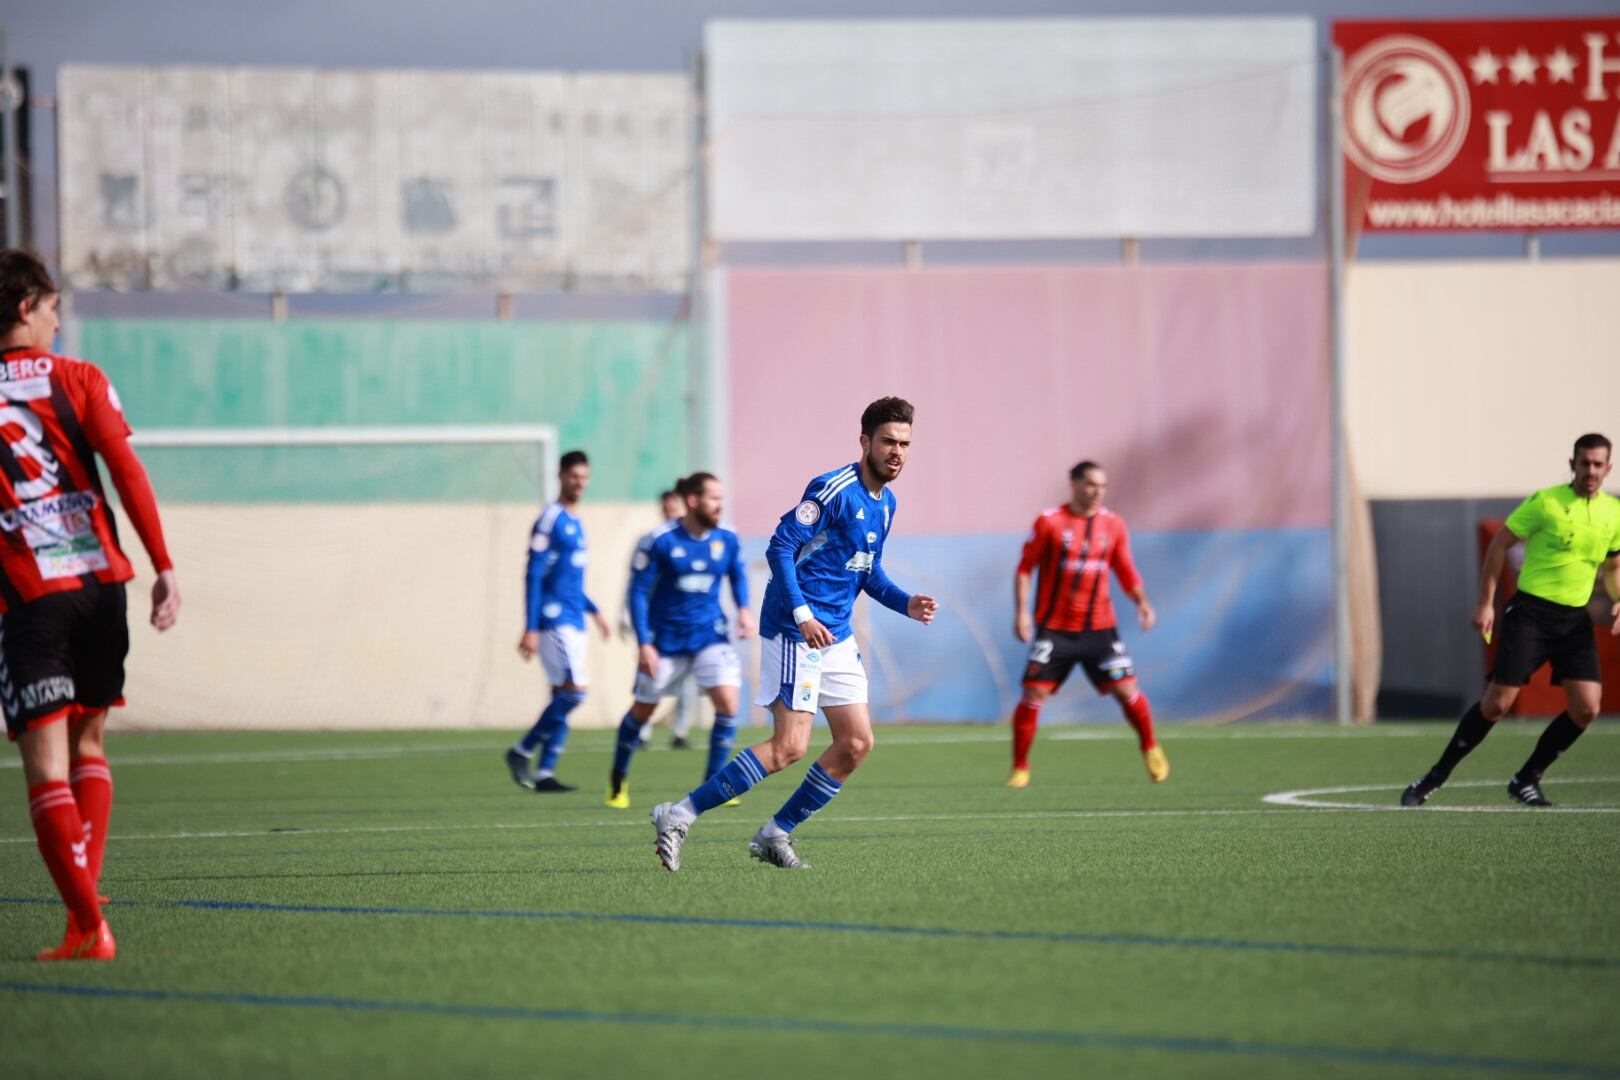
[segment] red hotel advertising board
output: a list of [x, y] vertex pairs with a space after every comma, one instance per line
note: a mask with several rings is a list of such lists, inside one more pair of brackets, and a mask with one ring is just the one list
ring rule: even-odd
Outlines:
[[1552, 20], [1337, 22], [1332, 37], [1343, 54], [1343, 144], [1351, 228], [1379, 231], [1620, 228], [1620, 17]]

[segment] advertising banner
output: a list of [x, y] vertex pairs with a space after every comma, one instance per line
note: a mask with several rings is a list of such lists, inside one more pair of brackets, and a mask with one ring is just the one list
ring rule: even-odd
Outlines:
[[1620, 229], [1620, 17], [1548, 20], [1343, 22], [1334, 24], [1334, 43], [1343, 51], [1343, 143], [1351, 226], [1373, 231], [1450, 230]]

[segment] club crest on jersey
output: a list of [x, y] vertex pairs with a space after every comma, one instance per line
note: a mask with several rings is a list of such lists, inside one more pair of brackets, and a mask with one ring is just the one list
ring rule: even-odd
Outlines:
[[877, 534], [874, 532], [868, 532], [866, 536], [868, 543], [877, 543]]
[[716, 539], [710, 542], [711, 559], [717, 562], [723, 557], [725, 549], [725, 541]]
[[815, 524], [821, 515], [821, 507], [816, 501], [807, 499], [799, 504], [795, 511], [795, 518], [802, 524], [808, 526]]

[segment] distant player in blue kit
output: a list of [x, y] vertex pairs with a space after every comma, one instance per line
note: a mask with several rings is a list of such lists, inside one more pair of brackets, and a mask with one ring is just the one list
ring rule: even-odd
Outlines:
[[728, 620], [720, 602], [721, 580], [728, 581], [738, 613], [738, 637], [747, 638], [755, 629], [749, 606], [748, 582], [736, 534], [719, 526], [724, 498], [723, 485], [711, 474], [699, 471], [680, 484], [686, 513], [656, 530], [635, 556], [628, 603], [639, 647], [635, 699], [619, 728], [606, 805], [622, 809], [630, 807], [627, 777], [630, 761], [661, 697], [673, 694], [689, 674], [710, 697], [715, 710], [704, 780], [716, 773], [730, 756], [734, 737], [740, 685], [740, 662], [731, 641]]
[[797, 762], [806, 753], [816, 708], [825, 711], [834, 742], [809, 770], [796, 792], [752, 838], [748, 847], [753, 858], [781, 868], [808, 869], [794, 851], [792, 831], [829, 802], [874, 746], [866, 675], [850, 626], [855, 599], [862, 590], [887, 607], [925, 624], [931, 622], [939, 606], [931, 596], [909, 595], [887, 577], [880, 558], [895, 515], [896, 499], [887, 486], [900, 475], [910, 450], [913, 406], [890, 396], [871, 403], [861, 416], [860, 461], [812, 479], [799, 503], [782, 517], [766, 552], [772, 573], [761, 611], [761, 686], [755, 703], [770, 710], [775, 725], [772, 739], [745, 750], [683, 800], [654, 807], [655, 850], [666, 869], [678, 872], [689, 828], [699, 815], [742, 794], [767, 776]]
[[513, 781], [528, 789], [549, 794], [577, 790], [555, 778], [555, 767], [567, 741], [569, 713], [584, 701], [588, 686], [586, 615], [591, 615], [605, 641], [610, 635], [609, 625], [583, 587], [588, 558], [583, 527], [574, 512], [589, 483], [590, 469], [585, 452], [573, 449], [560, 458], [559, 499], [547, 505], [533, 527], [525, 583], [525, 628], [517, 647], [525, 662], [538, 654], [552, 692], [550, 702], [531, 729], [505, 755]]

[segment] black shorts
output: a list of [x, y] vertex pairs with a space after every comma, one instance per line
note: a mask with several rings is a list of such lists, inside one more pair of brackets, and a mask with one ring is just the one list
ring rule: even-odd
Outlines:
[[76, 590], [48, 594], [0, 615], [0, 704], [3, 708], [8, 736], [13, 741], [26, 731], [69, 717], [77, 710], [98, 711], [123, 703], [124, 664], [129, 644], [124, 584], [102, 584], [93, 580]]
[[1028, 662], [1023, 680], [1025, 684], [1043, 685], [1055, 689], [1063, 684], [1075, 665], [1080, 664], [1098, 693], [1107, 693], [1111, 686], [1134, 676], [1133, 663], [1115, 629], [1111, 628], [1076, 632], [1039, 629], [1031, 644]]
[[1551, 662], [1553, 684], [1571, 680], [1601, 681], [1601, 671], [1591, 618], [1586, 608], [1560, 605], [1520, 591], [1507, 605], [1499, 625], [1494, 667], [1487, 677], [1502, 686], [1523, 686], [1544, 663]]

